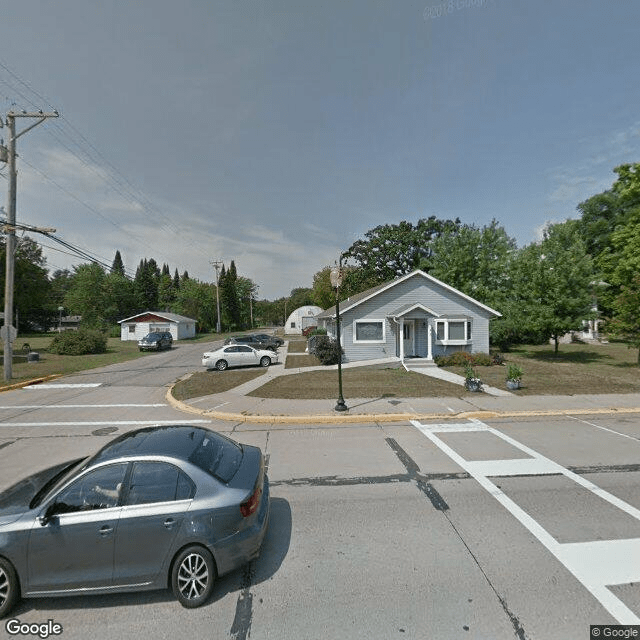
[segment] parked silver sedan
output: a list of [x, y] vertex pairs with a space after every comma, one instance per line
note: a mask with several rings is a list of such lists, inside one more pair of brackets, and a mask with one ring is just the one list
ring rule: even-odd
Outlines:
[[216, 368], [221, 371], [226, 369], [231, 366], [258, 366], [267, 367], [274, 363], [278, 362], [278, 355], [276, 352], [269, 350], [256, 349], [247, 345], [237, 344], [231, 344], [211, 352], [204, 352], [202, 359], [202, 365], [208, 369]]
[[171, 588], [181, 605], [191, 609], [207, 602], [216, 578], [241, 566], [257, 556], [267, 527], [269, 511], [269, 486], [260, 448], [241, 444], [202, 427], [183, 425], [145, 428], [127, 433], [110, 442], [93, 456], [53, 467], [27, 478], [0, 494], [0, 618], [6, 616], [19, 598], [108, 593]]

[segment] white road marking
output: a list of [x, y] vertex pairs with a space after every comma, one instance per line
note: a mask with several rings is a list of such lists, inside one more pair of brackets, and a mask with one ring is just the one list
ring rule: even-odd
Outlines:
[[211, 420], [200, 419], [194, 420], [190, 419], [187, 421], [181, 422], [177, 420], [158, 420], [136, 421], [81, 421], [51, 422], [35, 422], [31, 423], [25, 422], [4, 422], [0, 423], [0, 429], [3, 427], [21, 427], [62, 426], [124, 426], [139, 425], [184, 424], [207, 423], [211, 423]]
[[68, 384], [58, 383], [60, 384], [53, 383], [49, 384], [44, 382], [43, 384], [29, 385], [22, 388], [26, 390], [41, 389], [51, 389], [84, 388], [93, 388], [97, 387], [102, 386], [103, 383], [88, 383]]
[[582, 422], [588, 425], [604, 431], [630, 439], [631, 439], [637, 442], [640, 438], [616, 431], [594, 423], [578, 418], [574, 416], [567, 416], [577, 421]]
[[[640, 539], [601, 541], [561, 544], [545, 529], [501, 490], [489, 477], [499, 477], [503, 475], [540, 475], [552, 473], [564, 475], [640, 521], [639, 510], [533, 450], [476, 419], [472, 419], [475, 428], [464, 429], [464, 425], [422, 425], [419, 421], [411, 420], [412, 424], [472, 477], [542, 543], [552, 555], [565, 566], [618, 622], [625, 625], [640, 624], [640, 618], [607, 588], [608, 585], [627, 584], [640, 581], [640, 567], [637, 562], [630, 562], [630, 558], [640, 558]], [[456, 431], [485, 431], [491, 433], [531, 456], [531, 459], [482, 461], [476, 462], [466, 460], [439, 438], [436, 434]], [[525, 473], [517, 474], [518, 467]]]
[[144, 408], [165, 407], [169, 406], [167, 404], [159, 403], [153, 404], [67, 404], [45, 405], [12, 405], [0, 406], [0, 410], [27, 409], [76, 409], [80, 408], [84, 409], [95, 408]]

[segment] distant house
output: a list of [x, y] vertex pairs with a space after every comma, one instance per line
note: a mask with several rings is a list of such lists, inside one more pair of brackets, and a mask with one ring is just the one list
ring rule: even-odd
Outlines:
[[302, 334], [303, 330], [311, 326], [317, 326], [318, 323], [317, 318], [318, 314], [322, 312], [322, 307], [308, 305], [297, 309], [290, 314], [285, 324], [285, 334]]
[[[345, 353], [344, 362], [361, 361], [395, 356], [403, 361], [407, 358], [423, 358], [429, 360], [440, 354], [450, 354], [455, 351], [489, 352], [489, 323], [491, 318], [500, 317], [500, 313], [420, 270], [416, 270], [401, 277], [358, 294], [340, 303], [341, 328], [341, 343]], [[329, 335], [336, 336], [336, 308], [332, 307], [318, 315], [319, 326], [326, 328]]]
[[154, 332], [170, 332], [174, 340], [177, 340], [194, 337], [196, 333], [196, 320], [176, 314], [161, 312], [147, 311], [120, 321], [121, 329], [121, 341], [135, 340], [139, 340], [149, 333]]

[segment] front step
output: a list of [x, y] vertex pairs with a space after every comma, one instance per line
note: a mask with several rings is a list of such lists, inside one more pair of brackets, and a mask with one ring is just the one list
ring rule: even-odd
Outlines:
[[404, 365], [409, 369], [419, 368], [434, 367], [438, 367], [433, 360], [429, 360], [425, 358], [410, 358], [404, 360]]

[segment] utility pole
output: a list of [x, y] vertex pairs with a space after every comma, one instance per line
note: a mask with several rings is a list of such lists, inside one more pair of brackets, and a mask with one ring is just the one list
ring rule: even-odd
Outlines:
[[218, 334], [221, 333], [220, 309], [219, 286], [219, 282], [218, 273], [223, 264], [223, 261], [210, 261], [215, 270], [216, 274], [216, 287], [217, 309], [217, 321], [216, 330]]
[[[2, 328], [2, 337], [4, 341], [4, 353], [3, 357], [4, 373], [4, 380], [9, 381], [12, 376], [13, 342], [15, 338], [17, 328], [12, 326], [14, 287], [15, 257], [16, 237], [15, 239], [17, 178], [16, 161], [16, 145], [17, 139], [49, 118], [55, 118], [59, 116], [57, 110], [51, 113], [35, 112], [31, 113], [25, 111], [19, 112], [11, 111], [6, 114], [6, 125], [9, 131], [7, 153], [8, 173], [8, 197], [6, 235], [6, 262], [5, 285], [4, 324]], [[15, 118], [38, 118], [38, 121], [16, 134]], [[0, 127], [3, 122], [0, 118]]]

